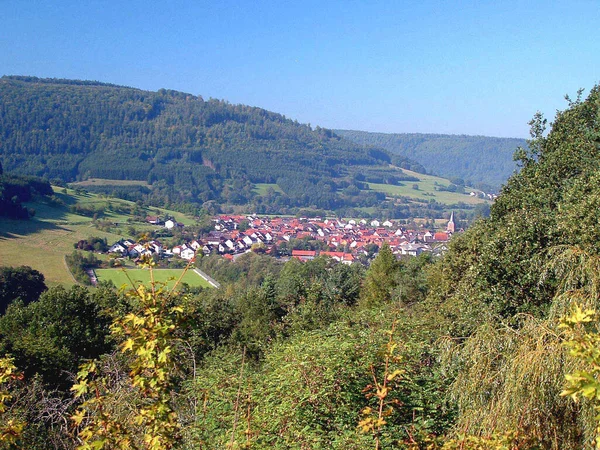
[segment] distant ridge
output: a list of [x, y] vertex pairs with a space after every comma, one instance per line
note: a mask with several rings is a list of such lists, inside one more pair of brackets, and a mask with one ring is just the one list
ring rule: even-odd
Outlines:
[[114, 87], [135, 89], [127, 86], [119, 85], [92, 80], [78, 80], [72, 79], [50, 78], [41, 78], [32, 76], [10, 75], [6, 75], [2, 77], [2, 79], [44, 84], [52, 84], [56, 85], [58, 84], [80, 86], [97, 86]]
[[449, 178], [458, 177], [474, 184], [483, 183], [497, 188], [504, 183], [517, 167], [513, 159], [514, 151], [519, 147], [526, 147], [526, 140], [517, 138], [504, 138], [480, 136], [408, 133], [390, 134], [351, 130], [334, 130], [336, 134], [345, 138], [357, 144], [382, 148], [394, 154], [414, 160], [422, 165], [429, 171], [437, 175]]

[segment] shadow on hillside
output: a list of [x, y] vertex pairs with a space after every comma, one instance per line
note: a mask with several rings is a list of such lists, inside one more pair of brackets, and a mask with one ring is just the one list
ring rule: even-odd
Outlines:
[[70, 229], [54, 223], [50, 222], [35, 220], [15, 220], [3, 218], [0, 221], [0, 240], [12, 239], [21, 237], [45, 231], [70, 231]]
[[36, 202], [27, 204], [28, 207], [32, 207], [36, 212], [34, 217], [28, 220], [23, 220], [11, 219], [4, 217], [0, 217], [0, 240], [16, 238], [44, 231], [60, 230], [69, 231], [69, 229], [54, 221], [60, 222], [67, 219], [67, 212], [65, 207]]
[[[78, 200], [75, 196], [64, 193], [60, 191], [55, 191], [54, 195], [67, 206], [74, 205]], [[81, 194], [81, 196], [90, 197], [90, 194], [85, 195], [87, 194], [83, 193], [85, 194]], [[69, 192], [73, 192], [72, 190]]]

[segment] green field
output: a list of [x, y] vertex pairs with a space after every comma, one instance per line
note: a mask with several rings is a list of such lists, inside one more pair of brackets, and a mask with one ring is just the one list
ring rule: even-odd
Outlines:
[[[100, 231], [92, 223], [92, 218], [71, 213], [68, 206], [77, 203], [84, 205], [95, 203], [112, 204], [114, 210], [122, 210], [134, 204], [124, 200], [103, 198], [92, 194], [76, 194], [72, 189], [54, 188], [57, 197], [64, 202], [66, 206], [59, 206], [36, 202], [30, 203], [26, 205], [35, 209], [36, 213], [32, 219], [27, 221], [0, 218], [0, 266], [16, 266], [27, 265], [43, 273], [48, 285], [62, 284], [71, 285], [76, 283], [65, 265], [64, 256], [73, 252], [75, 242], [93, 236], [106, 238], [109, 245], [124, 237], [131, 237], [128, 232], [129, 225], [133, 225], [137, 231], [156, 228], [156, 226], [138, 223], [130, 224], [126, 220], [132, 217], [124, 213], [109, 211], [101, 219], [121, 224], [112, 228], [111, 232]], [[179, 221], [188, 225], [195, 221], [179, 213], [171, 214]], [[170, 213], [172, 212], [160, 208], [160, 213]], [[154, 213], [158, 208], [152, 208], [149, 213]]]
[[[148, 285], [150, 284], [150, 270], [146, 269], [126, 269], [126, 271], [119, 269], [96, 269], [95, 271], [99, 281], [112, 281], [116, 287], [120, 287], [124, 285], [131, 286], [130, 278], [133, 282]], [[154, 269], [153, 274], [156, 282], [165, 283], [170, 287], [174, 285], [177, 279], [181, 276], [183, 269]], [[210, 285], [200, 276], [191, 270], [189, 270], [180, 281], [194, 287], [210, 287]]]
[[[404, 186], [399, 186], [386, 184], [368, 183], [370, 189], [375, 191], [382, 192], [391, 197], [398, 197], [402, 196], [425, 201], [433, 199], [440, 203], [447, 204], [455, 204], [461, 202], [468, 204], [491, 203], [487, 200], [469, 196], [470, 188], [465, 188], [466, 194], [434, 190], [436, 181], [439, 185], [448, 186], [449, 181], [445, 179], [430, 175], [426, 175], [404, 169], [402, 169], [405, 174], [418, 178], [419, 182], [411, 181], [403, 181]], [[413, 188], [414, 184], [418, 185], [418, 190]]]
[[69, 184], [72, 186], [84, 188], [88, 186], [143, 186], [147, 187], [151, 186], [145, 181], [135, 180], [114, 180], [95, 178], [90, 178], [86, 180]]
[[254, 186], [254, 192], [259, 195], [263, 196], [266, 195], [268, 188], [272, 188], [274, 191], [282, 194], [284, 193], [280, 187], [276, 184], [266, 183], [256, 183]]

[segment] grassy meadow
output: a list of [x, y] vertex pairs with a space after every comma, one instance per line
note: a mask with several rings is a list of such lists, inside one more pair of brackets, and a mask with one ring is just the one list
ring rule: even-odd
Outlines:
[[259, 195], [263, 196], [267, 194], [267, 192], [268, 188], [272, 188], [275, 192], [282, 194], [284, 193], [282, 189], [276, 184], [272, 183], [256, 183], [254, 186], [254, 192]]
[[[151, 280], [150, 275], [150, 270], [146, 269], [126, 269], [126, 272], [122, 269], [96, 269], [95, 271], [99, 281], [112, 281], [116, 287], [120, 287], [124, 285], [131, 288], [131, 281], [137, 284], [141, 283], [149, 286]], [[184, 269], [154, 269], [153, 274], [155, 282], [164, 283], [169, 287], [173, 287], [175, 283], [180, 277]], [[191, 270], [188, 270], [180, 281], [194, 287], [210, 287], [210, 285], [199, 275]]]
[[71, 186], [80, 187], [84, 188], [90, 186], [142, 186], [147, 187], [151, 186], [145, 181], [135, 180], [114, 180], [95, 178], [86, 179], [88, 180], [72, 183], [71, 182]]
[[[469, 196], [470, 188], [466, 187], [464, 191], [468, 194], [462, 194], [453, 192], [439, 191], [435, 190], [437, 182], [441, 186], [447, 186], [450, 182], [446, 179], [430, 175], [422, 174], [408, 170], [402, 169], [408, 175], [416, 177], [420, 181], [402, 181], [403, 185], [399, 186], [386, 184], [368, 183], [370, 189], [375, 191], [382, 192], [391, 197], [398, 197], [403, 196], [425, 201], [433, 199], [442, 204], [455, 204], [461, 202], [468, 204], [491, 203], [489, 200]], [[417, 185], [419, 189], [414, 189], [412, 185]]]

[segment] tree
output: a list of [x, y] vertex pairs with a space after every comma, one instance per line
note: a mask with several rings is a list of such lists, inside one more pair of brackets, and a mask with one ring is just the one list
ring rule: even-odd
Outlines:
[[28, 266], [22, 266], [17, 268], [9, 267], [0, 268], [0, 314], [4, 314], [9, 304], [18, 298], [26, 305], [38, 299], [39, 297], [47, 288], [45, 281], [44, 275], [38, 271]]
[[[50, 289], [43, 294], [38, 301], [26, 305], [19, 301], [10, 306], [4, 316], [0, 318], [0, 352], [12, 354], [18, 367], [29, 377], [39, 373], [45, 382], [54, 387], [65, 388], [70, 381], [67, 371], [75, 372], [81, 360], [97, 357], [111, 348], [107, 341], [109, 319], [102, 313], [96, 297], [92, 296], [88, 290], [77, 285], [68, 290], [59, 286]], [[99, 292], [100, 297], [106, 293]]]
[[363, 307], [368, 307], [389, 302], [392, 298], [392, 291], [397, 285], [396, 275], [399, 264], [388, 243], [384, 242], [380, 249], [378, 254], [371, 264], [367, 272], [360, 296], [360, 302]]

